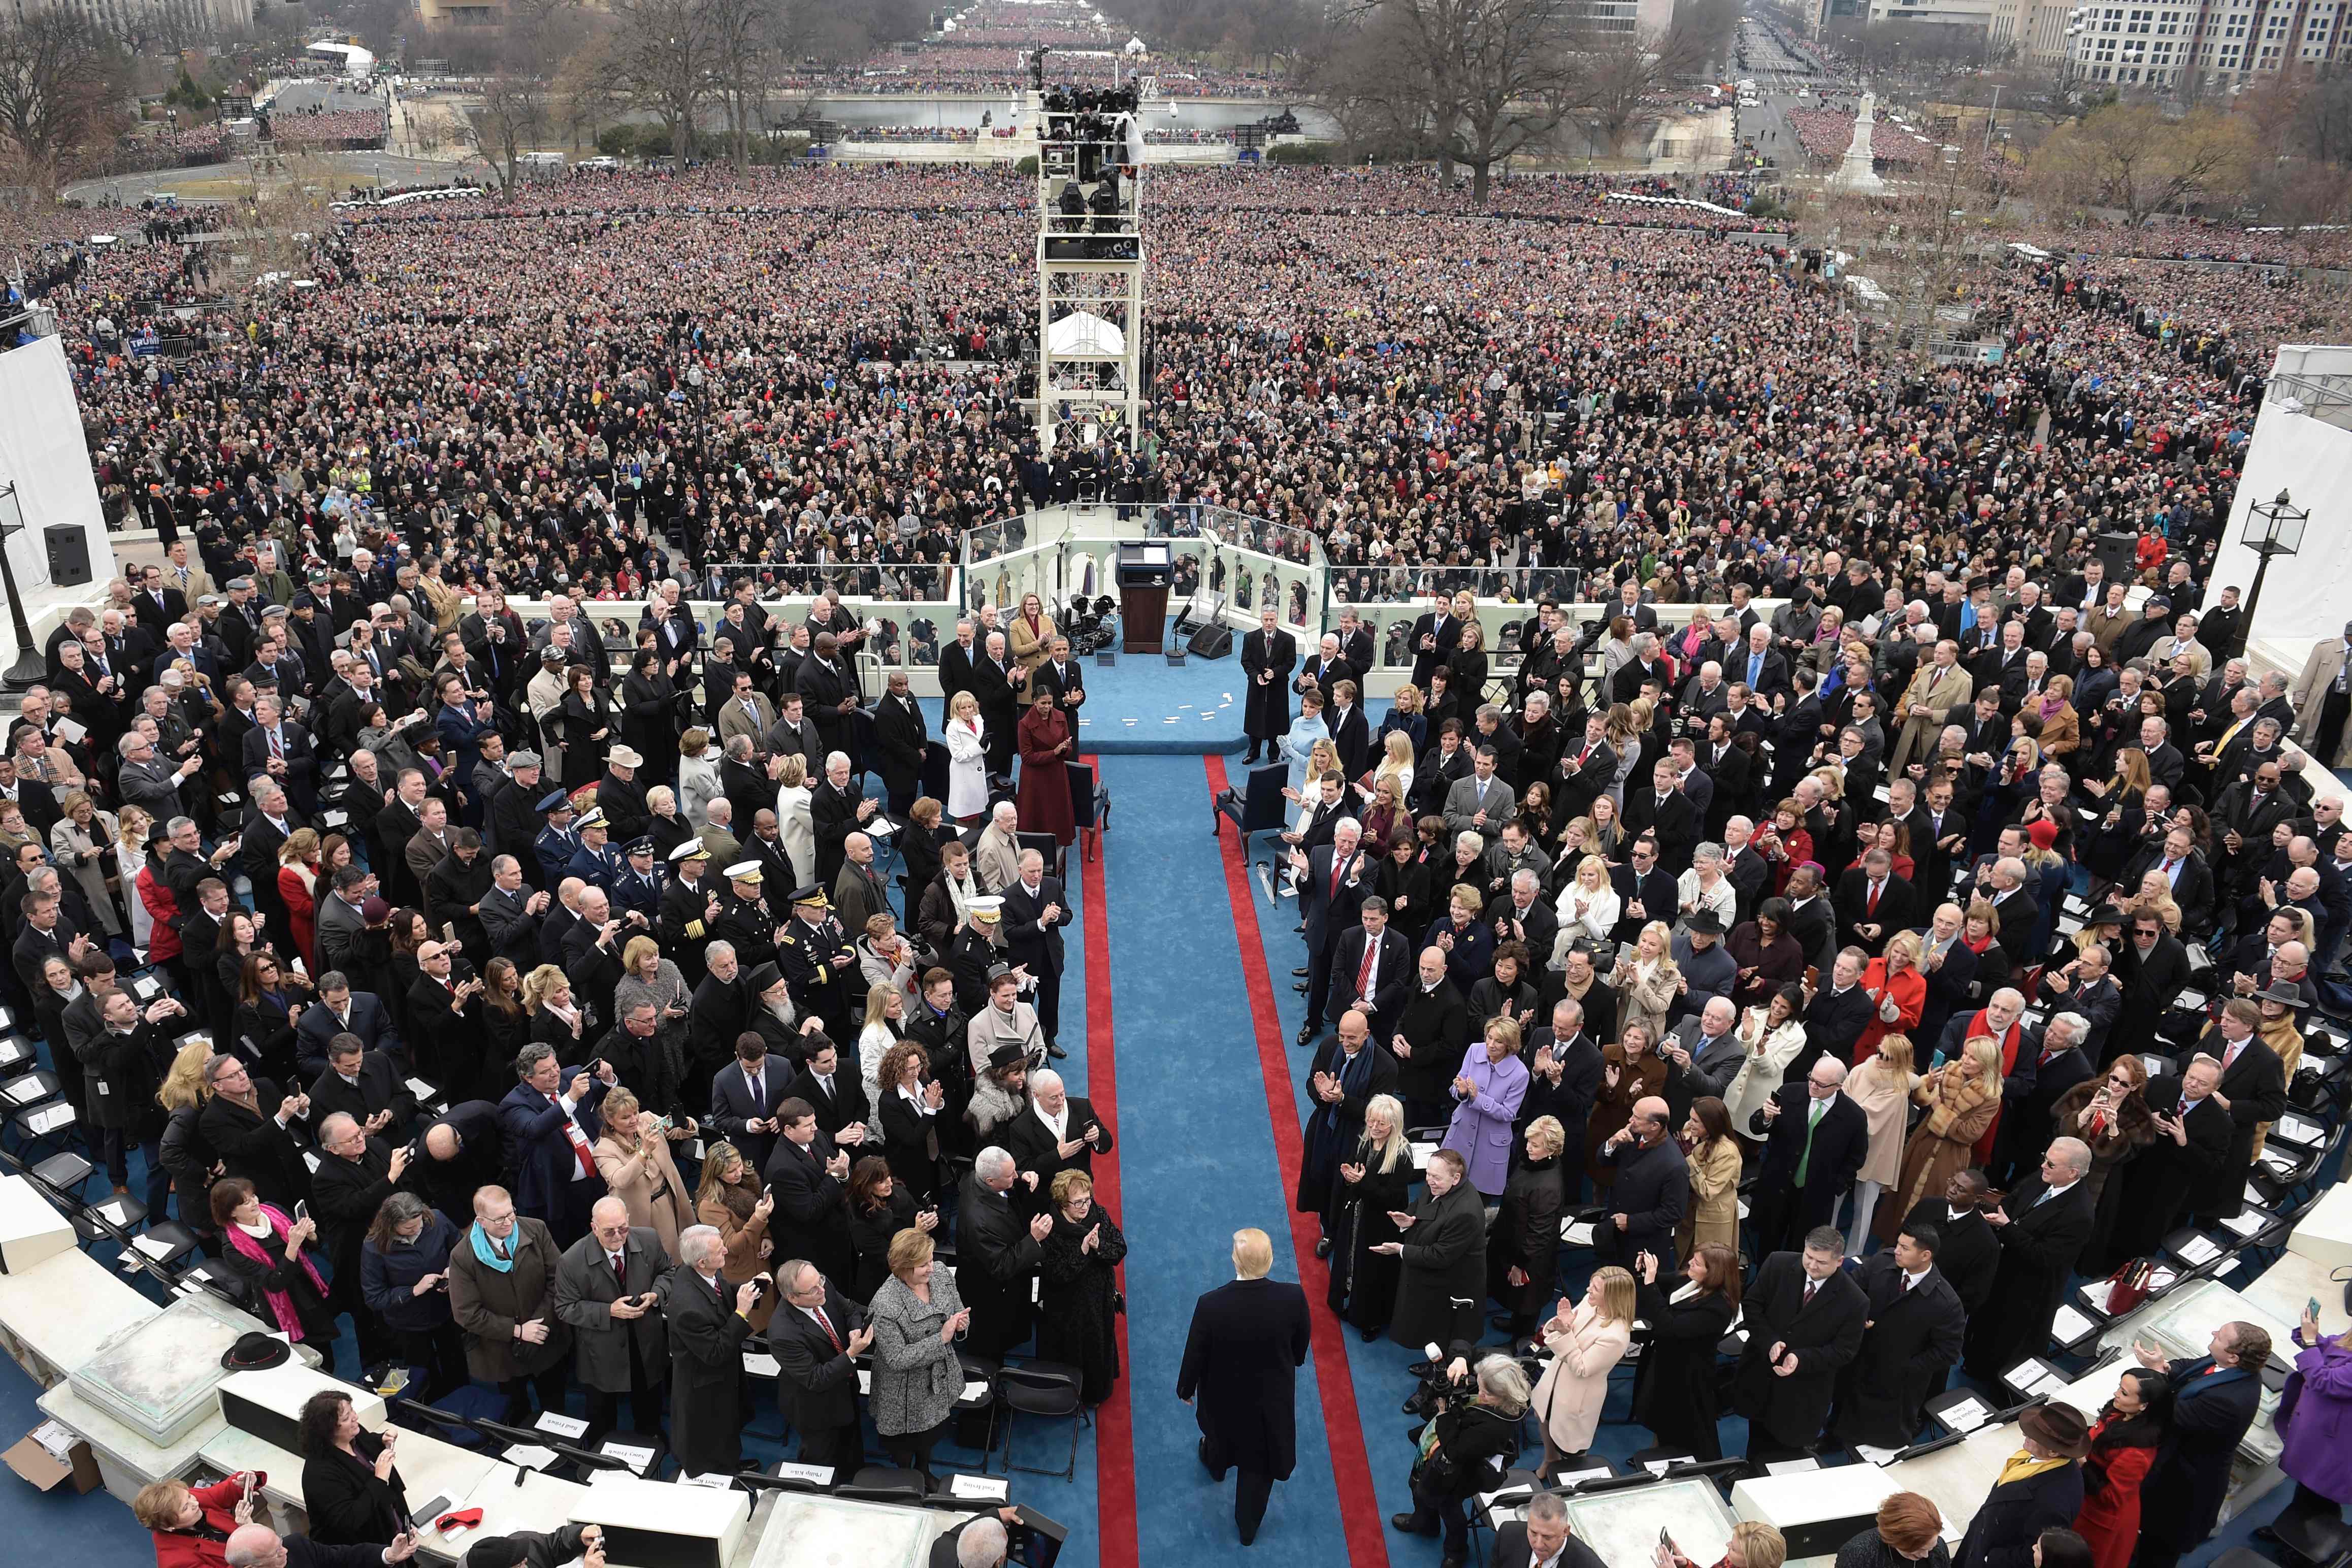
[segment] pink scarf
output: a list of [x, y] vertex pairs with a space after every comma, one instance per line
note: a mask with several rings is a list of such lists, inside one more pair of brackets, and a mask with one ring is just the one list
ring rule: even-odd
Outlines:
[[[263, 1293], [279, 1329], [297, 1342], [305, 1337], [289, 1292], [264, 1289]], [[232, 1220], [222, 1231], [229, 1244], [265, 1270], [271, 1267], [270, 1258], [261, 1243]], [[258, 1205], [275, 1234], [282, 1237], [290, 1227], [289, 1216], [270, 1205]], [[327, 1289], [313, 1264], [297, 1249], [293, 1253], [322, 1300]]]

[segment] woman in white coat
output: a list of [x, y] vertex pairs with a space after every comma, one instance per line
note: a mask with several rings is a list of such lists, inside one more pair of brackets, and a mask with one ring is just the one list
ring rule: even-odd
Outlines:
[[1792, 983], [1779, 989], [1768, 1007], [1746, 1008], [1737, 1033], [1747, 1053], [1740, 1068], [1723, 1094], [1735, 1134], [1752, 1146], [1759, 1142], [1747, 1133], [1751, 1121], [1782, 1087], [1784, 1070], [1803, 1045], [1806, 1037], [1801, 1016], [1804, 1005], [1801, 987]]
[[950, 702], [950, 716], [942, 732], [950, 761], [946, 812], [950, 817], [961, 823], [977, 822], [988, 809], [989, 797], [986, 766], [986, 741], [976, 699], [968, 691], [961, 691]]
[[[780, 840], [793, 867], [797, 886], [815, 880], [816, 859], [811, 805], [813, 793], [808, 783], [805, 762], [801, 753], [788, 753], [783, 760], [775, 807]], [[742, 838], [751, 836], [751, 824], [735, 824]]]
[[1587, 853], [1578, 864], [1571, 882], [1562, 889], [1555, 905], [1559, 925], [1551, 963], [1556, 965], [1564, 963], [1567, 948], [1580, 941], [1605, 942], [1621, 917], [1622, 899], [1611, 884], [1607, 862], [1599, 855]]
[[1554, 1355], [1534, 1392], [1530, 1407], [1543, 1422], [1544, 1474], [1550, 1474], [1562, 1460], [1581, 1455], [1591, 1447], [1607, 1397], [1610, 1373], [1627, 1352], [1636, 1309], [1634, 1279], [1623, 1267], [1605, 1266], [1594, 1271], [1582, 1301], [1572, 1306], [1563, 1296], [1558, 1314], [1538, 1330], [1538, 1336]]

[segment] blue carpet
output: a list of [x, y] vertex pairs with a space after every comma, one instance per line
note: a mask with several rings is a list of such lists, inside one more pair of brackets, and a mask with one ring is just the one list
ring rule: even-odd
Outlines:
[[[1189, 657], [1182, 667], [1171, 666], [1161, 655], [1119, 654], [1111, 667], [1097, 666], [1091, 658], [1081, 659], [1087, 693], [1079, 721], [1078, 750], [1108, 755], [1190, 754], [1245, 751], [1242, 700], [1244, 674], [1232, 651], [1215, 660]], [[942, 722], [940, 700], [927, 698], [922, 704], [935, 733]]]

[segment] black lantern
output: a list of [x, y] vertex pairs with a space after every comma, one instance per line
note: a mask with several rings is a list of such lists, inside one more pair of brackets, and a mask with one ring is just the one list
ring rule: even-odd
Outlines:
[[2268, 565], [2273, 557], [2298, 554], [2309, 512], [2293, 504], [2288, 491], [2284, 488], [2273, 501], [2252, 503], [2242, 528], [2241, 543], [2256, 553], [2259, 561], [2246, 604], [2245, 624], [2250, 637], [2256, 624], [2256, 613]]

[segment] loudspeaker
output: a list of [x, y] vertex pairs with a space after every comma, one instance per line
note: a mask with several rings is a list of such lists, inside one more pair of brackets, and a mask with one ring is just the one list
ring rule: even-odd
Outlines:
[[1189, 651], [1204, 658], [1223, 658], [1231, 649], [1233, 636], [1231, 629], [1223, 624], [1212, 624], [1203, 626], [1193, 633], [1189, 642]]
[[86, 532], [79, 523], [46, 526], [44, 532], [52, 584], [60, 587], [86, 584], [91, 581], [92, 574]]
[[2134, 533], [2123, 531], [2109, 531], [2099, 534], [2097, 542], [2096, 557], [2105, 567], [2105, 582], [2128, 584], [2134, 581], [2137, 538]]

